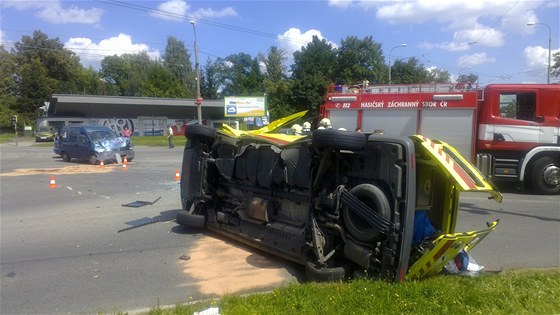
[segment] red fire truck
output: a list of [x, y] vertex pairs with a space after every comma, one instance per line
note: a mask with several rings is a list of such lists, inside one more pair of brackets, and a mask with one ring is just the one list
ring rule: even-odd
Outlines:
[[320, 116], [330, 118], [333, 127], [366, 132], [381, 132], [392, 135], [406, 135], [421, 134], [433, 139], [439, 139], [452, 145], [472, 160], [482, 173], [495, 180], [513, 180], [542, 194], [560, 194], [560, 85], [526, 84], [493, 84], [481, 89], [471, 83], [451, 83], [447, 84], [411, 85], [374, 85], [330, 86], [326, 102], [321, 106]]

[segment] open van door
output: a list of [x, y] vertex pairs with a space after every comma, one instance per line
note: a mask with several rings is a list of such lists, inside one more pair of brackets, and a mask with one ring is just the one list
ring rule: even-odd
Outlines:
[[419, 278], [439, 273], [449, 261], [455, 257], [461, 250], [470, 251], [492, 231], [496, 228], [499, 220], [487, 224], [487, 228], [478, 231], [462, 232], [455, 232], [460, 192], [465, 191], [489, 193], [496, 202], [502, 202], [502, 196], [492, 183], [483, 177], [478, 170], [465, 159], [461, 155], [456, 149], [444, 142], [433, 141], [419, 134], [411, 137], [416, 146], [418, 173], [424, 164], [436, 169], [440, 175], [438, 179], [434, 179], [433, 185], [437, 185], [437, 181], [446, 183], [438, 186], [447, 188], [433, 193], [437, 195], [434, 200], [445, 200], [429, 211], [438, 211], [431, 216], [438, 218], [437, 227], [442, 232], [423, 244], [421, 254], [413, 262], [407, 274], [408, 279]]

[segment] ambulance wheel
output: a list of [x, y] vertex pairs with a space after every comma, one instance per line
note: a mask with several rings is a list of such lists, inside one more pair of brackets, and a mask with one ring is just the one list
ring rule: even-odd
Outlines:
[[534, 187], [537, 192], [543, 194], [551, 195], [556, 194], [560, 194], [560, 163], [551, 156], [543, 156], [536, 160], [533, 167], [531, 175], [531, 180]]
[[215, 138], [216, 134], [216, 129], [208, 126], [196, 124], [191, 124], [193, 125], [188, 125], [185, 131], [185, 136], [186, 134], [187, 139], [192, 140], [197, 139], [201, 141], [201, 142], [205, 142], [211, 144]]
[[177, 223], [184, 226], [194, 228], [204, 228], [206, 224], [206, 218], [202, 215], [193, 214], [189, 214], [188, 212], [183, 210], [179, 210], [177, 213], [176, 220]]
[[363, 150], [365, 147], [367, 139], [365, 134], [360, 133], [351, 131], [346, 131], [330, 129], [322, 129], [318, 130], [315, 130], [312, 135], [312, 144], [320, 148], [324, 148], [329, 147], [336, 150], [349, 150], [356, 151]]
[[[361, 184], [352, 188], [349, 192], [374, 211], [385, 219], [390, 220], [391, 208], [388, 200], [383, 191], [377, 186], [370, 184]], [[379, 240], [382, 235], [381, 232], [374, 227], [365, 222], [362, 217], [352, 211], [349, 207], [345, 206], [343, 209], [343, 214], [344, 224], [349, 233], [357, 240], [365, 242], [370, 242]]]
[[306, 276], [309, 281], [321, 282], [332, 281], [341, 281], [345, 280], [346, 275], [346, 271], [344, 267], [320, 267], [316, 262], [307, 261], [305, 268], [306, 272]]

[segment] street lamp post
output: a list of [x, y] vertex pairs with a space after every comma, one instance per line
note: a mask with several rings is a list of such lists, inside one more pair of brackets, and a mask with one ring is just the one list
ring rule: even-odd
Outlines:
[[194, 34], [194, 38], [195, 60], [196, 82], [196, 99], [195, 103], [197, 106], [197, 110], [198, 122], [201, 126], [202, 122], [202, 115], [201, 110], [202, 100], [200, 90], [200, 71], [199, 67], [198, 48], [196, 32], [195, 21], [191, 19], [190, 23], [193, 27]]
[[404, 47], [408, 46], [406, 45], [408, 44], [404, 43], [394, 47], [393, 46], [389, 53], [389, 84], [391, 84], [391, 55], [393, 50], [397, 48]]
[[551, 30], [550, 26], [544, 23], [530, 22], [528, 22], [527, 25], [530, 26], [538, 25], [542, 25], [547, 27], [549, 32], [548, 43], [548, 58], [547, 77], [547, 84], [550, 84], [551, 63]]

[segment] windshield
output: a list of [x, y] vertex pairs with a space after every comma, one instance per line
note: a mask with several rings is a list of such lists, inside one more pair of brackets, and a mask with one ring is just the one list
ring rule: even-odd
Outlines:
[[100, 131], [93, 131], [89, 132], [89, 135], [93, 141], [102, 140], [109, 140], [117, 138], [117, 136], [114, 132], [110, 131], [102, 130], [98, 130]]
[[50, 127], [46, 127], [42, 126], [44, 127], [39, 127], [38, 130], [40, 132], [46, 132], [51, 131]]

